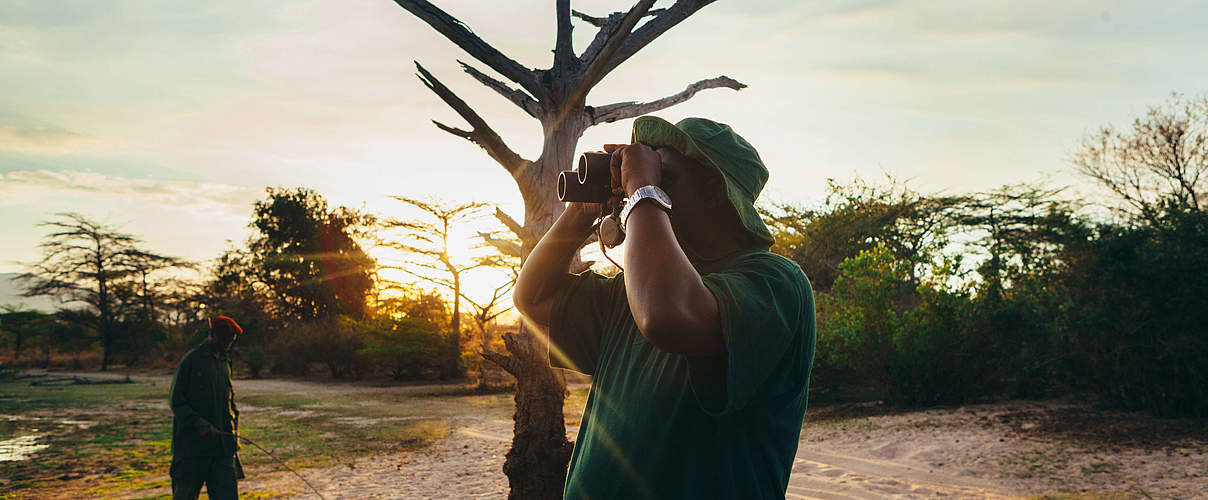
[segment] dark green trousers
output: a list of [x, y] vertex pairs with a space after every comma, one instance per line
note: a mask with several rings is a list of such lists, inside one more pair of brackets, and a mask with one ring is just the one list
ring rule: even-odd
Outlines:
[[174, 500], [196, 500], [201, 492], [202, 485], [205, 485], [209, 498], [213, 500], [238, 500], [237, 478], [239, 477], [238, 468], [235, 457], [173, 457], [170, 472]]

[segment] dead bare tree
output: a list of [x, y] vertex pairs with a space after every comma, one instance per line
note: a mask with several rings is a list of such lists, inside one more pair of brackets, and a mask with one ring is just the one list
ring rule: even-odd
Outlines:
[[[518, 236], [522, 245], [496, 245], [501, 251], [522, 258], [528, 254], [563, 208], [555, 196], [556, 175], [571, 166], [578, 138], [590, 126], [632, 118], [684, 102], [701, 90], [723, 87], [740, 90], [746, 85], [724, 76], [695, 82], [677, 94], [647, 102], [622, 102], [598, 106], [586, 106], [586, 96], [597, 83], [648, 44], [714, 0], [678, 0], [668, 8], [651, 10], [654, 0], [641, 0], [627, 11], [596, 18], [570, 9], [569, 0], [555, 0], [556, 32], [551, 68], [545, 69], [527, 68], [489, 45], [463, 23], [425, 0], [394, 0], [398, 5], [418, 17], [481, 63], [520, 88], [516, 88], [460, 61], [462, 69], [476, 80], [500, 94], [541, 123], [544, 134], [543, 148], [537, 160], [525, 159], [511, 149], [480, 115], [417, 62], [418, 78], [471, 126], [468, 130], [433, 121], [438, 128], [477, 144], [515, 179], [525, 204], [523, 226], [500, 210], [495, 215]], [[565, 435], [562, 407], [566, 393], [565, 380], [549, 366], [545, 333], [532, 324], [504, 337], [508, 354], [488, 352], [483, 354], [517, 378], [514, 438], [503, 469], [510, 481], [510, 498], [535, 499], [560, 498], [572, 447]], [[600, 29], [590, 44], [577, 56], [572, 46], [572, 16]]]
[[1203, 182], [1208, 182], [1208, 98], [1186, 99], [1175, 93], [1164, 104], [1150, 107], [1146, 115], [1133, 121], [1131, 130], [1120, 131], [1109, 126], [1086, 138], [1081, 149], [1072, 156], [1071, 160], [1077, 171], [1096, 181], [1123, 199], [1131, 214], [1153, 222], [1163, 208], [1163, 204], [1171, 204], [1180, 209], [1199, 210], [1208, 195]]

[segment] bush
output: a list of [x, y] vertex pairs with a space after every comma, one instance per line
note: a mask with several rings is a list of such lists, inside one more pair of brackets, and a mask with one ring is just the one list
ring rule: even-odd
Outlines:
[[1109, 402], [1127, 408], [1148, 410], [1162, 416], [1208, 416], [1208, 307], [1208, 213], [1171, 211], [1157, 223], [1135, 227], [1101, 226], [1098, 237], [1079, 246], [1072, 253], [1067, 287], [1071, 292], [1064, 311], [1072, 344], [1071, 360], [1076, 380], [1097, 392]]
[[432, 373], [438, 374], [446, 355], [446, 347], [439, 331], [429, 322], [412, 318], [398, 319], [383, 318], [354, 323], [362, 333], [365, 340], [365, 347], [359, 350], [359, 354], [376, 368], [389, 372], [393, 380], [420, 378]]
[[881, 246], [869, 251], [862, 251], [855, 257], [844, 260], [830, 294], [819, 301], [823, 303], [818, 316], [817, 358], [821, 361], [823, 373], [826, 366], [856, 374], [860, 382], [871, 385], [885, 399], [893, 399], [894, 395], [890, 389], [891, 379], [890, 367], [894, 357], [894, 338], [902, 334], [902, 315], [896, 303], [904, 288], [904, 274], [895, 267], [892, 256]]
[[268, 358], [263, 349], [254, 346], [249, 348], [239, 350], [240, 356], [246, 365], [252, 378], [260, 378], [263, 370], [268, 364]]
[[130, 367], [142, 360], [147, 359], [151, 354], [156, 353], [159, 346], [164, 345], [168, 337], [167, 327], [158, 322], [139, 319], [130, 319], [121, 322], [118, 333], [113, 336], [113, 351], [115, 359]]
[[882, 399], [894, 405], [914, 407], [937, 404], [958, 404], [993, 392], [1000, 387], [1002, 356], [995, 353], [986, 329], [976, 328], [976, 305], [969, 291], [949, 291], [926, 285], [911, 288], [903, 268], [885, 248], [878, 247], [843, 261], [831, 293], [819, 296], [819, 336], [815, 370], [825, 389], [829, 383], [863, 383]]
[[889, 372], [889, 389], [893, 395], [889, 400], [905, 406], [921, 406], [935, 404], [958, 404], [984, 394], [995, 386], [994, 363], [987, 363], [989, 353], [984, 338], [968, 327], [972, 304], [967, 293], [945, 291], [923, 286], [918, 289], [920, 304], [906, 314], [905, 327], [896, 332]]
[[312, 363], [324, 364], [328, 369], [332, 378], [341, 378], [347, 376], [358, 376], [363, 370], [358, 352], [364, 346], [354, 330], [345, 321], [325, 320], [292, 325], [279, 332], [270, 346], [270, 352], [275, 370], [296, 375], [306, 375]]

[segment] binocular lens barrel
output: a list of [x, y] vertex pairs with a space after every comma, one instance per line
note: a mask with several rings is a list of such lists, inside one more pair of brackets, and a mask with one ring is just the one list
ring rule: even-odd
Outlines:
[[603, 152], [588, 152], [580, 155], [577, 171], [564, 171], [559, 173], [557, 188], [558, 200], [566, 202], [583, 202], [604, 203], [612, 196], [611, 183], [611, 155]]
[[607, 185], [611, 188], [611, 155], [606, 153], [589, 152], [581, 155], [578, 164], [578, 177], [580, 182], [586, 184], [592, 184]]

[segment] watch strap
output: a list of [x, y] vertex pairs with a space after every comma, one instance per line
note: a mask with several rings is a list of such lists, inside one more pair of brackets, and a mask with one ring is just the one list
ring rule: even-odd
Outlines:
[[638, 188], [634, 192], [627, 200], [620, 214], [620, 226], [623, 231], [627, 226], [627, 221], [634, 207], [643, 200], [651, 200], [669, 213], [672, 208], [671, 198], [658, 186], [651, 185], [647, 185]]

